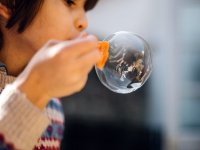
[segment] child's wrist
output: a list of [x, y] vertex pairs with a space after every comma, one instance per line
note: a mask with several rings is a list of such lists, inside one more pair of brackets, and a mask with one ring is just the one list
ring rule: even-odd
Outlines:
[[20, 91], [26, 95], [27, 99], [31, 101], [34, 105], [40, 109], [43, 109], [46, 105], [48, 102], [49, 98], [45, 93], [43, 89], [42, 91], [42, 87], [39, 82], [39, 77], [40, 79], [39, 75], [32, 73], [29, 78], [28, 76], [24, 81], [17, 85], [17, 87]]
[[40, 109], [42, 109], [46, 106], [48, 99], [49, 98], [45, 98], [47, 97], [41, 94], [38, 94], [35, 89], [28, 85], [27, 86], [25, 82], [24, 84], [23, 84], [19, 86], [19, 90], [25, 94], [28, 100], [30, 100], [34, 105]]

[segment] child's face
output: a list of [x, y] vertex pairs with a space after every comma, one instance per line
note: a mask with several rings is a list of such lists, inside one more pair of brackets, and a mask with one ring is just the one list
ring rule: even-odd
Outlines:
[[68, 4], [69, 0], [44, 0], [42, 7], [35, 18], [34, 19], [30, 26], [21, 34], [18, 35], [22, 37], [22, 40], [27, 41], [30, 46], [36, 50], [37, 50], [50, 39], [63, 40], [69, 40], [74, 38], [78, 36], [80, 32], [84, 30], [87, 26], [87, 21], [84, 8], [85, 0], [70, 0], [75, 3], [73, 4]]

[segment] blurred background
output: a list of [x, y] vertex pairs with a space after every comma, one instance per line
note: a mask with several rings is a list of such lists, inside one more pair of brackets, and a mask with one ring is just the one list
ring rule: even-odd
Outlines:
[[103, 0], [99, 0], [97, 6], [91, 11], [87, 13], [89, 24], [88, 32], [95, 34], [100, 40], [105, 38], [110, 34], [121, 30], [130, 31], [138, 34], [148, 41], [152, 48], [153, 60], [153, 71], [148, 81], [138, 90], [130, 94], [122, 95], [111, 92], [100, 83], [94, 70], [90, 74], [87, 84], [83, 91], [70, 97], [63, 98], [63, 102], [66, 122], [64, 137], [62, 144], [62, 150], [200, 150], [200, 0]]

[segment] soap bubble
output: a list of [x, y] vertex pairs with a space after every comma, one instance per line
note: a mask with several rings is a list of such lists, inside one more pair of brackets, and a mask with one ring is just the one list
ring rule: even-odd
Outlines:
[[130, 32], [122, 31], [113, 34], [107, 37], [104, 41], [110, 42], [109, 43], [109, 56], [103, 68], [99, 69], [95, 64], [95, 69], [98, 76], [98, 77], [104, 86], [105, 86], [112, 91], [116, 92], [117, 93], [122, 93], [124, 94], [132, 92], [136, 90], [142, 86], [150, 76], [152, 70], [152, 66], [151, 53], [150, 48], [147, 42], [141, 37], [137, 35]]

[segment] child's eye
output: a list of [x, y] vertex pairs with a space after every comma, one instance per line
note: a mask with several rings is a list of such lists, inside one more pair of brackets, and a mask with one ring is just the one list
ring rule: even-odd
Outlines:
[[69, 6], [76, 5], [74, 1], [75, 0], [66, 0], [66, 1]]

